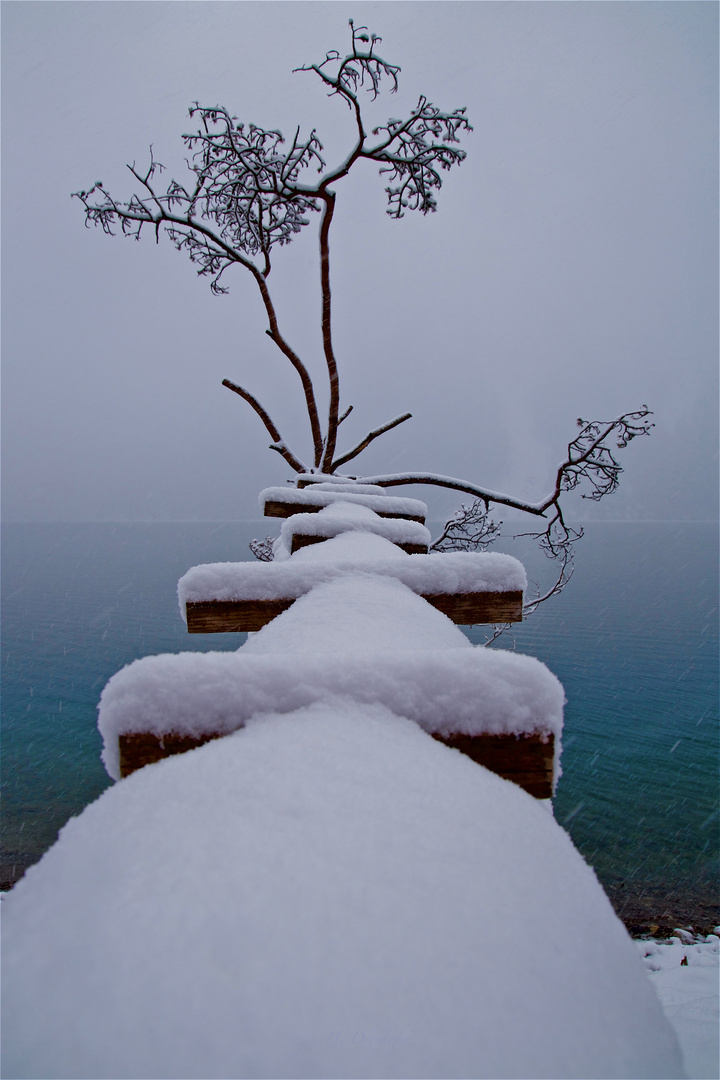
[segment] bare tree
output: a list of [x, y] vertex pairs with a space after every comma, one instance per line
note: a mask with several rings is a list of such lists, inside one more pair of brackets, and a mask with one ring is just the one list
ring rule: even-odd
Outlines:
[[[191, 156], [187, 164], [192, 177], [185, 184], [173, 179], [162, 192], [155, 181], [164, 170], [150, 149], [150, 163], [144, 171], [128, 166], [139, 188], [126, 202], [115, 199], [99, 181], [91, 189], [74, 194], [85, 206], [86, 224], [139, 239], [146, 227], [158, 238], [162, 226], [178, 249], [187, 253], [216, 294], [228, 291], [222, 277], [231, 266], [241, 266], [254, 277], [269, 321], [266, 332], [300, 376], [314, 449], [310, 468], [286, 443], [267, 411], [250, 392], [227, 379], [223, 384], [243, 398], [255, 410], [272, 438], [271, 448], [281, 454], [294, 471], [331, 473], [360, 454], [373, 440], [411, 417], [407, 412], [374, 429], [352, 449], [336, 457], [338, 428], [352, 407], [341, 413], [338, 366], [333, 343], [330, 274], [330, 231], [336, 204], [334, 185], [362, 159], [377, 162], [387, 181], [388, 215], [401, 219], [407, 210], [419, 210], [424, 214], [436, 210], [435, 191], [441, 187], [441, 172], [464, 160], [465, 152], [456, 145], [462, 132], [471, 130], [463, 107], [445, 113], [422, 96], [406, 119], [393, 119], [367, 133], [359, 97], [362, 90], [377, 98], [383, 81], [396, 91], [400, 68], [382, 59], [376, 51], [381, 39], [350, 22], [352, 49], [346, 56], [330, 51], [323, 61], [296, 70], [314, 73], [329, 90], [349, 107], [354, 131], [352, 148], [342, 162], [327, 170], [316, 131], [302, 139], [298, 128], [288, 146], [280, 133], [241, 123], [222, 106], [205, 107], [195, 103], [188, 111], [201, 122], [198, 132], [182, 136]], [[273, 247], [288, 244], [307, 223], [312, 212], [320, 213], [319, 241], [322, 302], [321, 326], [323, 349], [329, 385], [329, 411], [325, 426], [320, 421], [315, 390], [307, 368], [281, 332], [268, 285]], [[314, 183], [308, 182], [307, 171], [314, 169], [321, 177]]]
[[[178, 249], [187, 253], [215, 294], [227, 293], [224, 274], [237, 265], [252, 275], [269, 321], [266, 332], [300, 377], [312, 442], [311, 465], [289, 447], [267, 410], [250, 391], [226, 378], [222, 384], [248, 402], [272, 438], [270, 448], [281, 455], [303, 484], [333, 476], [380, 436], [412, 417], [406, 412], [374, 429], [348, 451], [337, 453], [338, 429], [353, 407], [341, 408], [339, 373], [333, 340], [330, 271], [330, 234], [337, 197], [334, 187], [361, 159], [377, 162], [386, 181], [387, 213], [398, 220], [408, 211], [434, 212], [443, 172], [462, 162], [466, 154], [458, 145], [461, 135], [472, 130], [462, 107], [443, 112], [422, 94], [409, 114], [368, 131], [362, 109], [362, 93], [376, 99], [384, 86], [396, 92], [400, 68], [377, 54], [381, 39], [350, 21], [351, 47], [347, 56], [331, 50], [322, 61], [295, 70], [316, 75], [328, 92], [348, 106], [352, 131], [351, 147], [342, 161], [329, 168], [315, 129], [303, 138], [298, 127], [288, 144], [279, 132], [240, 122], [225, 107], [193, 104], [188, 113], [200, 123], [195, 133], [183, 135], [190, 177], [184, 184], [172, 178], [163, 191], [156, 182], [164, 170], [152, 152], [146, 169], [128, 166], [138, 188], [126, 202], [115, 199], [101, 182], [75, 194], [85, 208], [86, 224], [139, 239], [148, 228], [158, 241], [162, 227]], [[437, 551], [485, 547], [497, 537], [500, 525], [489, 517], [491, 505], [511, 507], [543, 520], [543, 526], [532, 534], [549, 557], [557, 561], [557, 579], [550, 592], [529, 602], [528, 610], [562, 589], [572, 573], [572, 546], [583, 533], [566, 525], [560, 498], [569, 491], [583, 487], [582, 497], [597, 501], [616, 489], [621, 468], [615, 452], [651, 430], [650, 411], [646, 406], [606, 422], [578, 420], [580, 430], [557, 469], [554, 490], [534, 504], [456, 478], [421, 472], [350, 478], [386, 487], [417, 484], [441, 486], [470, 494], [476, 499], [451, 518], [432, 547]], [[274, 247], [288, 244], [309, 222], [311, 214], [319, 213], [319, 264], [322, 301], [321, 332], [329, 395], [327, 421], [321, 422], [314, 385], [306, 365], [282, 333], [268, 284]], [[270, 558], [268, 543], [256, 542], [257, 556]]]

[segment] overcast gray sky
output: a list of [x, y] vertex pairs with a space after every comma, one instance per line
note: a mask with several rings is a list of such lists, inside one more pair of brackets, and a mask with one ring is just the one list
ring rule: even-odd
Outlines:
[[[544, 496], [578, 417], [607, 418], [647, 402], [656, 412], [657, 430], [625, 451], [623, 490], [593, 512], [611, 518], [709, 519], [717, 514], [717, 4], [701, 2], [259, 2], [12, 2], [3, 3], [3, 301], [4, 511], [6, 520], [228, 520], [257, 516], [256, 492], [290, 475], [252, 411], [220, 384], [225, 376], [255, 391], [293, 444], [309, 447], [298, 379], [266, 336], [258, 292], [241, 268], [227, 276], [231, 295], [217, 299], [169, 241], [136, 243], [83, 228], [82, 208], [69, 194], [100, 179], [119, 198], [132, 190], [125, 162], [146, 162], [149, 143], [172, 174], [184, 173], [181, 134], [191, 129], [187, 105], [223, 103], [240, 118], [289, 133], [315, 125], [331, 164], [343, 157], [352, 139], [349, 113], [310, 76], [291, 69], [348, 45], [348, 17], [383, 36], [382, 55], [402, 68], [400, 94], [380, 97], [372, 114], [381, 120], [404, 113], [422, 92], [444, 109], [466, 104], [474, 131], [465, 141], [467, 161], [447, 175], [436, 214], [391, 221], [384, 213], [383, 181], [370, 166], [340, 183], [332, 243], [335, 326], [343, 402], [355, 407], [342, 432], [350, 446], [371, 428], [408, 409], [415, 419], [375, 443], [352, 467], [365, 472], [419, 470], [443, 472], [532, 500]], [[277, 254], [271, 281], [285, 335], [307, 361], [325, 400], [320, 343], [316, 222]], [[439, 513], [458, 500], [430, 492], [431, 507]]]

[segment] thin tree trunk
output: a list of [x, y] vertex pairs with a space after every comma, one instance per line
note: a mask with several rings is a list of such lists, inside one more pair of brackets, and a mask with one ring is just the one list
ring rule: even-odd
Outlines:
[[327, 433], [324, 451], [320, 467], [323, 472], [331, 470], [336, 446], [339, 407], [339, 381], [337, 365], [334, 355], [332, 341], [330, 272], [329, 245], [329, 230], [335, 207], [335, 195], [330, 192], [324, 192], [325, 207], [320, 230], [321, 281], [322, 297], [322, 329], [323, 347], [327, 365], [330, 389], [330, 396]]

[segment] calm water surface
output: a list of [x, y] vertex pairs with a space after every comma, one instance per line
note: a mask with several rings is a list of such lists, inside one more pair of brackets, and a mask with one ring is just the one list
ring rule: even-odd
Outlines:
[[[579, 547], [576, 574], [568, 590], [493, 647], [514, 648], [542, 659], [562, 680], [567, 696], [562, 777], [555, 804], [556, 815], [599, 876], [626, 922], [718, 923], [718, 740], [717, 527], [705, 524], [592, 524]], [[245, 635], [187, 635], [176, 604], [176, 580], [194, 563], [251, 558], [247, 541], [273, 528], [267, 522], [237, 523], [5, 525], [3, 531], [2, 690], [3, 880], [10, 883], [54, 842], [59, 828], [110, 785], [99, 758], [101, 742], [96, 728], [96, 706], [105, 681], [122, 666], [144, 654], [237, 649]], [[505, 547], [525, 560], [531, 577], [547, 572], [542, 560]], [[485, 640], [481, 627], [467, 631], [474, 642]]]

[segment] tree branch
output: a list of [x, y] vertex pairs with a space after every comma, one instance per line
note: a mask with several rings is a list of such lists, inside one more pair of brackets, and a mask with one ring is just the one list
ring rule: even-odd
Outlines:
[[[512, 534], [508, 539], [533, 538], [548, 558], [557, 561], [559, 567], [553, 584], [541, 595], [538, 587], [538, 595], [524, 605], [523, 616], [529, 615], [542, 603], [563, 591], [573, 574], [574, 545], [583, 537], [583, 529], [572, 529], [566, 524], [560, 500], [563, 494], [585, 483], [590, 489], [580, 496], [596, 502], [616, 490], [622, 469], [615, 456], [616, 449], [623, 449], [636, 437], [649, 434], [653, 426], [647, 405], [640, 409], [626, 413], [609, 422], [578, 420], [580, 434], [568, 444], [567, 458], [558, 467], [554, 492], [539, 503], [521, 506], [505, 497], [475, 489], [476, 501], [470, 506], [463, 505], [447, 522], [441, 535], [431, 546], [430, 550], [483, 550], [497, 539], [500, 525], [489, 518], [489, 502], [493, 502], [517, 507], [531, 513], [545, 515], [552, 509], [545, 528], [538, 532]], [[381, 484], [389, 478], [367, 477], [362, 481]], [[498, 627], [486, 644], [493, 641], [504, 632], [505, 627]], [[454, 486], [449, 478], [443, 478], [445, 486]], [[423, 482], [433, 482], [429, 477]]]
[[308, 416], [310, 421], [314, 452], [314, 463], [316, 467], [320, 464], [322, 454], [323, 442], [319, 416], [312, 381], [305, 366], [286, 341], [280, 332], [275, 311], [265, 282], [260, 290], [263, 297], [270, 326], [266, 333], [288, 359], [299, 374], [303, 388]]
[[[554, 491], [540, 505], [544, 511], [553, 505], [559, 509], [558, 500], [563, 492], [573, 490], [585, 482], [590, 490], [580, 496], [593, 501], [597, 501], [616, 490], [622, 467], [615, 457], [615, 450], [625, 448], [634, 438], [649, 434], [654, 425], [648, 418], [654, 414], [644, 405], [639, 409], [621, 415], [610, 422], [577, 420], [580, 434], [568, 444], [567, 458], [558, 467]], [[614, 434], [615, 447], [608, 442]]]
[[[585, 482], [590, 490], [580, 496], [595, 502], [616, 490], [622, 468], [614, 455], [616, 449], [623, 449], [636, 437], [649, 434], [654, 425], [648, 418], [653, 415], [646, 405], [641, 408], [624, 414], [609, 422], [577, 420], [581, 430], [578, 436], [568, 444], [567, 458], [558, 466], [554, 491], [544, 499], [536, 503], [513, 499], [507, 495], [489, 490], [459, 479], [432, 473], [413, 473], [391, 474], [359, 478], [357, 482], [386, 487], [419, 484], [443, 487], [468, 493], [485, 502], [508, 506], [538, 516], [544, 516], [552, 506], [562, 521], [559, 499], [564, 492], [574, 490]], [[615, 435], [615, 448], [608, 444]]]
[[569, 540], [563, 550], [557, 555], [560, 559], [560, 568], [555, 583], [542, 596], [538, 595], [534, 599], [523, 605], [523, 618], [533, 613], [540, 604], [563, 591], [571, 578], [574, 571], [573, 558], [573, 551], [569, 544], [581, 538], [583, 534], [582, 529], [572, 541]]
[[501, 524], [490, 517], [488, 503], [481, 499], [477, 499], [470, 505], [462, 504], [460, 508], [446, 523], [440, 536], [430, 544], [429, 551], [483, 550], [497, 539]]
[[542, 517], [546, 508], [520, 500], [517, 500], [503, 494], [489, 490], [459, 479], [432, 473], [406, 473], [404, 474], [387, 474], [358, 478], [357, 482], [361, 484], [365, 483], [385, 487], [419, 484], [442, 487], [467, 493], [485, 501], [508, 506]]
[[384, 433], [392, 429], [412, 417], [412, 414], [406, 413], [396, 418], [379, 428], [372, 431], [355, 447], [347, 453], [333, 462], [329, 471], [333, 472], [338, 468], [360, 454], [372, 441]]
[[274, 423], [267, 412], [254, 396], [241, 387], [225, 378], [222, 384], [237, 394], [250, 404], [262, 421], [273, 439], [273, 443], [270, 448], [279, 452], [295, 471], [299, 473], [307, 473], [307, 467], [289, 450]]
[[[116, 218], [124, 233], [139, 239], [143, 224], [151, 224], [157, 230], [161, 224], [167, 224], [169, 234], [178, 250], [187, 250], [191, 260], [200, 266], [199, 275], [213, 274], [211, 287], [215, 293], [228, 291], [219, 285], [220, 278], [229, 265], [237, 262], [251, 273], [259, 289], [269, 324], [268, 334], [296, 370], [301, 380], [313, 439], [316, 467], [322, 454], [323, 442], [313, 385], [306, 367], [281, 334], [275, 310], [264, 273], [243, 253], [230, 245], [221, 234], [191, 216], [190, 210], [184, 215], [173, 213], [169, 207], [176, 202], [195, 203], [198, 189], [189, 197], [173, 180], [165, 196], [157, 195], [149, 182], [154, 172], [163, 168], [151, 155], [151, 164], [145, 177], [140, 176], [134, 166], [128, 166], [131, 172], [148, 191], [158, 209], [154, 214], [142, 201], [134, 197], [127, 204], [118, 204], [99, 183], [89, 191], [74, 193], [85, 205], [87, 223], [99, 225], [110, 234]], [[96, 189], [100, 191], [104, 201], [99, 204], [90, 202], [90, 198]], [[266, 271], [270, 267], [266, 251]]]

